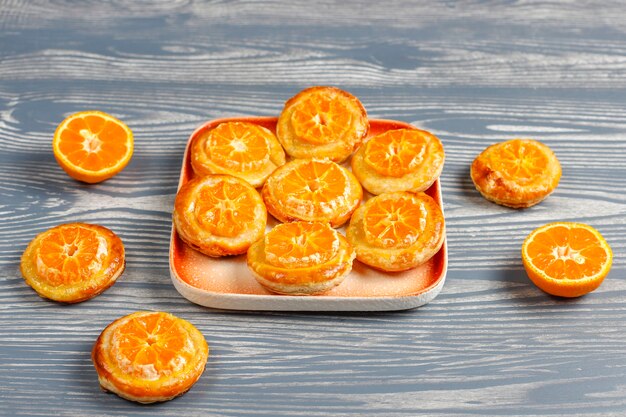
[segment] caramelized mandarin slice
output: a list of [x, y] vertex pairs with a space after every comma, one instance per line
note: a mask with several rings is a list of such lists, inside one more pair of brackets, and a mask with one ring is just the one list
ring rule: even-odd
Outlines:
[[159, 312], [137, 312], [119, 319], [110, 324], [102, 333], [95, 344], [92, 353], [92, 359], [96, 368], [101, 386], [106, 390], [111, 391], [124, 398], [134, 401], [145, 403], [168, 400], [184, 393], [195, 383], [204, 370], [208, 356], [208, 346], [201, 333], [190, 323], [167, 313]]
[[529, 278], [541, 289], [549, 294], [566, 297], [578, 297], [594, 290], [602, 283], [610, 269], [612, 261], [612, 250], [599, 232], [590, 226], [579, 223], [558, 222], [545, 225], [535, 230], [527, 237], [522, 246], [522, 259]]
[[397, 129], [384, 132], [369, 139], [367, 143], [356, 152], [352, 159], [352, 171], [366, 190], [375, 195], [381, 194], [385, 192], [406, 191], [420, 192], [429, 188], [439, 177], [443, 168], [445, 156], [443, 146], [438, 138], [428, 132], [416, 129]]
[[268, 290], [277, 293], [295, 295], [307, 295], [323, 293], [340, 284], [350, 272], [355, 254], [353, 249], [344, 237], [327, 224], [314, 222], [295, 222], [281, 224], [273, 228], [266, 236], [253, 244], [248, 251], [247, 260], [248, 266], [259, 283]]
[[26, 281], [40, 296], [57, 301], [71, 303], [84, 301], [101, 293], [113, 284], [123, 271], [125, 266], [124, 246], [118, 236], [105, 227], [81, 223], [71, 223], [58, 226], [40, 234], [29, 244], [22, 257], [21, 264], [22, 275]]
[[133, 153], [133, 135], [130, 129], [121, 121], [106, 113], [95, 111], [87, 111], [74, 114], [65, 119], [56, 129], [53, 140], [53, 151], [56, 159], [60, 166], [73, 178], [84, 182], [95, 183], [103, 181], [119, 173], [129, 162]]
[[267, 213], [261, 197], [255, 189], [245, 181], [236, 177], [225, 175], [209, 175], [193, 179], [182, 186], [176, 197], [173, 218], [174, 224], [181, 239], [190, 246], [199, 251], [210, 256], [224, 256], [245, 253], [251, 243], [263, 236], [267, 219]]
[[561, 167], [559, 161], [549, 147], [535, 140], [523, 139], [515, 139], [493, 145], [484, 150], [474, 161], [471, 168], [471, 177], [478, 191], [487, 199], [501, 205], [516, 208], [524, 208], [537, 204], [550, 194], [557, 187], [561, 174]]
[[268, 179], [262, 190], [262, 194], [268, 210], [272, 215], [281, 221], [285, 222], [297, 220], [310, 221], [330, 222], [333, 227], [337, 227], [346, 222], [361, 200], [362, 194], [362, 188], [356, 179], [348, 170], [329, 160], [295, 160], [288, 163], [274, 172]]
[[199, 175], [214, 174], [228, 174], [244, 179], [255, 187], [262, 185], [268, 176], [278, 167], [285, 163], [285, 154], [273, 133], [267, 129], [253, 123], [243, 122], [224, 122], [194, 139], [191, 149], [191, 161], [194, 172]]
[[360, 145], [366, 136], [369, 129], [369, 123], [365, 109], [357, 98], [346, 92], [334, 87], [312, 87], [302, 91], [287, 101], [277, 123], [277, 137], [289, 155], [295, 158], [328, 158], [336, 162], [345, 161]]
[[440, 208], [432, 198], [424, 193], [396, 192], [386, 193], [370, 199], [354, 213], [346, 232], [348, 241], [355, 247], [358, 260], [375, 268], [386, 271], [403, 271], [420, 265], [426, 262], [440, 250], [445, 238], [444, 216]]
[[285, 268], [301, 268], [326, 263], [336, 254], [339, 247], [339, 237], [335, 231], [322, 223], [314, 223], [296, 222], [278, 225], [269, 233], [265, 237], [265, 255], [268, 262], [273, 265]]

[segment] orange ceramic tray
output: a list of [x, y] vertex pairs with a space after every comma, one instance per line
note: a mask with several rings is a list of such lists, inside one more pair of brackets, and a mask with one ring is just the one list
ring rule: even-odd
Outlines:
[[[177, 290], [188, 300], [204, 306], [221, 309], [295, 311], [376, 311], [409, 309], [424, 305], [436, 297], [443, 287], [447, 269], [447, 247], [445, 242], [440, 251], [424, 265], [411, 270], [398, 273], [385, 273], [371, 269], [355, 260], [352, 271], [345, 281], [324, 295], [312, 296], [289, 296], [270, 293], [258, 284], [247, 268], [245, 255], [220, 258], [212, 258], [204, 255], [187, 246], [172, 228], [169, 261], [172, 281]], [[209, 121], [197, 129], [190, 137], [184, 155], [179, 184], [179, 188], [194, 176], [190, 160], [190, 149], [195, 137], [223, 122], [230, 121], [242, 121], [255, 123], [275, 132], [277, 117], [242, 117]], [[388, 130], [411, 127], [405, 122], [370, 119], [370, 137]], [[442, 206], [441, 187], [438, 179], [426, 192]], [[268, 215], [268, 228], [278, 223]]]

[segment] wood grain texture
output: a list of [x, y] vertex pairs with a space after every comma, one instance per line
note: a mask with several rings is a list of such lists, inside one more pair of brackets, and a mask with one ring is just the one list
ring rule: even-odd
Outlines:
[[[364, 4], [356, 1], [212, 1], [90, 2], [0, 0], [0, 415], [66, 416], [149, 415], [178, 416], [325, 416], [329, 415], [432, 416], [623, 416], [626, 412], [626, 129], [626, 31], [624, 2], [476, 1], [434, 3], [399, 0]], [[358, 95], [372, 117], [406, 120], [441, 137], [447, 157], [442, 177], [450, 259], [447, 282], [440, 296], [421, 309], [391, 313], [340, 314], [251, 313], [214, 311], [193, 305], [181, 297], [170, 282], [167, 259], [172, 206], [185, 142], [193, 130], [208, 119], [242, 115], [277, 116], [285, 100], [307, 85], [332, 84]], [[212, 349], [206, 373], [188, 394], [168, 403], [145, 408], [101, 392], [88, 354], [98, 334], [112, 320], [137, 310], [166, 310], [191, 321], [203, 332]], [[126, 243], [128, 270], [112, 288], [91, 301], [68, 307], [40, 299], [22, 280], [18, 266], [21, 253], [36, 233], [70, 220], [99, 223], [114, 230]], [[519, 255], [522, 239], [535, 227], [554, 220], [580, 220], [600, 229], [614, 250], [614, 267], [598, 291], [574, 301], [546, 296], [526, 279]], [[539, 205], [521, 212], [493, 205], [479, 196], [469, 178], [469, 164], [488, 144], [515, 137], [532, 137], [551, 145], [563, 165], [563, 178], [555, 193]], [[136, 150], [130, 165], [118, 176], [99, 185], [80, 184], [67, 177], [54, 161], [50, 144], [55, 127], [67, 114], [97, 108], [123, 119], [135, 132]]]

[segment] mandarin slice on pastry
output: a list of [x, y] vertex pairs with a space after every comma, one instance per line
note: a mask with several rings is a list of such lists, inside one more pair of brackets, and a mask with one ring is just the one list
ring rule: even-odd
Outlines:
[[525, 208], [535, 205], [551, 194], [558, 185], [561, 175], [561, 166], [553, 151], [547, 146], [535, 140], [527, 139], [516, 139], [488, 146], [473, 162], [471, 168], [471, 177], [477, 190], [487, 199], [498, 204], [514, 208]]
[[316, 222], [295, 222], [279, 224], [261, 239], [253, 244], [248, 251], [247, 260], [248, 266], [259, 283], [267, 289], [276, 293], [294, 295], [307, 295], [323, 293], [340, 284], [350, 272], [355, 254], [353, 248], [343, 236], [327, 224]]
[[361, 145], [369, 130], [369, 123], [365, 109], [359, 100], [351, 94], [334, 87], [322, 87], [318, 86], [305, 89], [287, 101], [277, 123], [277, 137], [287, 153], [294, 158], [328, 158], [336, 162], [344, 161]]
[[22, 274], [27, 284], [33, 288], [40, 296], [61, 302], [72, 303], [84, 301], [99, 294], [114, 284], [125, 268], [125, 253], [122, 241], [116, 234], [103, 226], [81, 223], [71, 223], [57, 226], [36, 236], [30, 243], [23, 254], [20, 266]]
[[346, 232], [347, 239], [354, 246], [358, 260], [370, 266], [385, 271], [403, 271], [423, 264], [435, 255], [442, 246], [445, 236], [444, 218], [442, 211], [433, 198], [424, 193], [394, 192], [379, 195], [370, 199], [354, 213]]
[[359, 204], [362, 197], [362, 187], [351, 172], [330, 160], [308, 159], [296, 159], [277, 169], [267, 180], [262, 190], [262, 195], [268, 210], [274, 217], [283, 222], [287, 222], [296, 220], [309, 221], [329, 222], [333, 227], [338, 227], [345, 223]]
[[285, 163], [285, 154], [275, 135], [267, 129], [252, 123], [242, 122], [225, 122], [202, 134], [194, 140], [191, 151], [191, 164], [194, 171], [197, 175], [215, 174], [228, 174], [247, 180], [253, 187], [259, 187], [274, 170]]
[[264, 235], [267, 219], [267, 212], [259, 193], [247, 182], [239, 178], [227, 175], [209, 175], [193, 179], [182, 186], [176, 196], [173, 217], [173, 222], [180, 238], [191, 247], [207, 255], [215, 257], [245, 253], [250, 245]]
[[104, 390], [112, 392], [125, 399], [142, 403], [150, 403], [169, 400], [188, 391], [204, 371], [209, 351], [208, 346], [203, 336], [197, 328], [187, 321], [163, 312], [137, 312], [116, 320], [106, 327], [98, 338], [92, 350], [92, 360], [96, 369], [100, 385]]
[[398, 129], [396, 130], [389, 130], [372, 138], [356, 152], [352, 159], [352, 171], [365, 189], [376, 196], [384, 192], [405, 191], [411, 191], [416, 192], [423, 191], [430, 187], [439, 176], [443, 168], [444, 160], [444, 149], [438, 138], [428, 132], [416, 129]]

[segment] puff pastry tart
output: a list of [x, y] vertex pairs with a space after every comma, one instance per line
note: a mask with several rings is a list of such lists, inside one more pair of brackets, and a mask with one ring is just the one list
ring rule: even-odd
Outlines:
[[476, 188], [485, 198], [498, 204], [514, 208], [525, 208], [537, 204], [554, 191], [558, 184], [561, 176], [561, 166], [553, 151], [547, 146], [535, 140], [529, 139], [516, 139], [488, 146], [473, 162], [471, 168], [471, 176]]
[[296, 159], [277, 169], [267, 180], [262, 190], [262, 195], [268, 210], [274, 217], [283, 222], [289, 222], [294, 220], [328, 222], [334, 227], [338, 227], [347, 221], [362, 199], [362, 187], [352, 173], [339, 165], [327, 159]]
[[347, 239], [355, 247], [357, 259], [365, 264], [384, 271], [403, 271], [423, 264], [436, 254], [442, 246], [445, 236], [444, 218], [441, 209], [433, 199], [425, 193], [395, 192], [378, 195], [370, 199], [354, 213], [346, 232]]
[[103, 226], [81, 223], [70, 223], [57, 226], [36, 236], [30, 243], [23, 254], [20, 265], [22, 274], [27, 284], [33, 288], [40, 296], [61, 302], [72, 303], [84, 301], [99, 294], [114, 284], [125, 268], [125, 253], [122, 241], [116, 234]]
[[307, 295], [323, 293], [340, 284], [350, 272], [355, 254], [353, 248], [343, 236], [327, 224], [315, 222], [295, 222], [281, 224], [275, 227], [262, 239], [254, 243], [248, 251], [247, 260], [248, 266], [259, 283], [267, 289], [276, 293], [294, 295]]
[[352, 159], [352, 171], [365, 189], [376, 196], [384, 192], [405, 191], [411, 191], [416, 192], [423, 191], [430, 187], [439, 176], [443, 168], [444, 160], [444, 148], [438, 138], [428, 132], [416, 129], [399, 129], [387, 131], [372, 138], [356, 152]]
[[142, 403], [150, 403], [169, 400], [188, 391], [204, 371], [208, 356], [208, 346], [202, 334], [190, 323], [165, 312], [137, 312], [116, 320], [106, 327], [98, 338], [92, 350], [92, 360], [96, 369], [101, 387], [126, 399]]
[[215, 174], [229, 174], [246, 180], [254, 187], [260, 187], [271, 173], [278, 167], [285, 163], [285, 154], [275, 135], [269, 130], [256, 124], [244, 122], [225, 122], [195, 138], [191, 148], [191, 164], [194, 171], [197, 175]]
[[323, 87], [319, 86], [305, 89], [287, 101], [284, 108], [279, 117], [277, 125], [277, 137], [287, 153], [294, 158], [328, 158], [336, 162], [344, 161], [360, 146], [369, 131], [369, 123], [366, 111], [360, 101], [352, 95], [335, 87]]
[[207, 255], [215, 257], [241, 254], [246, 252], [251, 243], [263, 236], [267, 220], [267, 212], [259, 193], [247, 182], [239, 178], [227, 175], [209, 175], [202, 177], [198, 177], [183, 185], [176, 196], [173, 217], [173, 222], [181, 239], [191, 247]]

